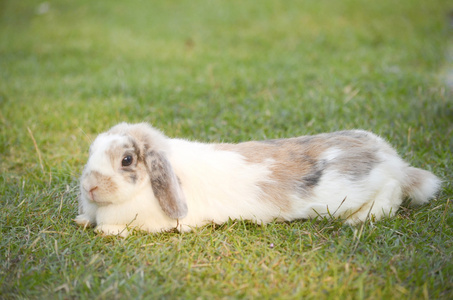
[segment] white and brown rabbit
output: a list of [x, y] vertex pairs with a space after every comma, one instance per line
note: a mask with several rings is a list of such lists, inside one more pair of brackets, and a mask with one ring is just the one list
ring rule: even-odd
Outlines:
[[422, 204], [434, 197], [440, 186], [440, 180], [430, 172], [408, 166], [384, 140], [369, 132], [359, 130], [345, 131], [285, 139], [245, 142], [237, 144], [206, 144], [167, 137], [146, 123], [134, 124], [121, 123], [98, 136], [90, 147], [90, 155], [80, 180], [79, 214], [75, 220], [81, 226], [95, 226], [99, 233], [127, 236], [129, 227], [154, 232], [159, 232], [175, 228], [184, 231], [212, 222], [219, 224], [231, 219], [251, 220], [263, 224], [276, 220], [285, 221], [323, 216], [338, 217], [351, 224], [362, 222], [371, 216], [376, 220], [395, 214], [405, 197], [411, 198], [413, 204]]

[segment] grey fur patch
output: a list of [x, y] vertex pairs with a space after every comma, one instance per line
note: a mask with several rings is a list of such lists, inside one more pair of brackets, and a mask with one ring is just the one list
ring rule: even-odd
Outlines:
[[138, 159], [143, 159], [142, 155], [141, 150], [138, 144], [135, 140], [134, 138], [133, 139], [131, 136], [129, 140], [136, 155]]
[[338, 162], [332, 164], [332, 166], [338, 168], [338, 170], [346, 175], [348, 175], [354, 180], [359, 180], [367, 176], [372, 171], [375, 166], [381, 162], [376, 154], [377, 150], [371, 149], [366, 149], [370, 151], [363, 150], [365, 151], [360, 151], [348, 153], [338, 158]]
[[133, 173], [134, 174], [129, 175], [129, 177], [132, 183], [134, 184], [136, 183], [138, 178], [137, 174]]
[[341, 173], [349, 177], [353, 180], [359, 180], [368, 175], [381, 160], [377, 155], [380, 149], [380, 146], [374, 136], [367, 132], [363, 131], [351, 130], [353, 131], [343, 131], [326, 134], [326, 141], [331, 148], [335, 147], [341, 150], [340, 155], [333, 161], [328, 162], [330, 167], [336, 169]]
[[188, 210], [185, 198], [178, 182], [178, 179], [174, 173], [169, 161], [163, 153], [151, 150], [147, 154], [145, 159], [154, 195], [157, 199], [163, 211], [170, 217], [174, 219], [184, 218], [187, 214]]
[[135, 166], [132, 166], [128, 167], [121, 167], [123, 168], [119, 171], [124, 174], [125, 174], [125, 178], [130, 182], [134, 184], [138, 181], [139, 175], [138, 177], [137, 171]]
[[313, 165], [312, 170], [311, 172], [306, 175], [302, 178], [300, 187], [305, 191], [309, 190], [317, 186], [322, 177], [324, 170], [326, 162], [324, 160]]

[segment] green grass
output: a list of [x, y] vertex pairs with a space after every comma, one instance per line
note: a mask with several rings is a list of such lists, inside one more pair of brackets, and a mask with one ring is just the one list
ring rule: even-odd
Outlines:
[[[44, 2], [8, 0], [0, 2], [0, 232], [0, 298], [98, 298], [102, 299], [159, 298], [212, 298], [377, 299], [447, 299], [453, 297], [453, 225], [452, 196], [453, 100], [451, 88], [445, 85], [445, 74], [453, 67], [448, 58], [450, 34], [447, 21], [448, 11], [453, 8], [448, 0], [242, 1], [76, 1], [62, 0]], [[445, 181], [438, 199], [425, 206], [414, 209], [402, 208], [394, 218], [353, 228], [331, 220], [305, 221], [261, 226], [234, 220], [220, 226], [206, 226], [190, 233], [135, 234], [126, 239], [98, 236], [91, 230], [81, 230], [70, 220], [77, 215], [77, 179], [87, 158], [88, 147], [94, 136], [120, 121], [149, 121], [169, 135], [211, 142], [287, 137], [343, 129], [361, 128], [374, 131], [389, 140], [410, 164], [431, 170]]]

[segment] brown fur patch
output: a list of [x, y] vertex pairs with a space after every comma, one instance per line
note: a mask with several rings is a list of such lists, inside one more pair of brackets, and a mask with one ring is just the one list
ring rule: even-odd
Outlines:
[[122, 145], [116, 144], [114, 144], [106, 151], [112, 166], [116, 169], [116, 166], [118, 166], [118, 160], [120, 159], [124, 152], [124, 148]]
[[94, 171], [89, 174], [89, 176], [92, 176], [95, 180], [100, 191], [104, 193], [115, 193], [118, 189], [118, 187], [116, 183], [108, 176], [106, 176], [96, 171]]
[[291, 209], [290, 195], [296, 192], [303, 194], [309, 194], [311, 189], [316, 186], [322, 174], [322, 168], [318, 162], [319, 156], [325, 148], [322, 144], [314, 145], [307, 147], [301, 146], [300, 143], [305, 141], [301, 138], [297, 138], [267, 141], [261, 142], [248, 142], [237, 144], [220, 144], [216, 145], [216, 149], [237, 152], [244, 156], [247, 162], [254, 164], [265, 163], [269, 158], [273, 161], [270, 167], [271, 173], [270, 178], [273, 182], [261, 182], [259, 184], [264, 194], [264, 199], [273, 203], [285, 212]]
[[[355, 131], [343, 131], [333, 133], [305, 136], [295, 138], [245, 142], [237, 144], [216, 144], [215, 148], [220, 150], [237, 152], [245, 157], [246, 161], [252, 164], [266, 163], [266, 160], [271, 159], [270, 169], [272, 173], [269, 178], [273, 181], [259, 183], [264, 195], [264, 199], [273, 203], [284, 211], [291, 210], [290, 196], [296, 194], [306, 197], [310, 195], [314, 187], [318, 185], [326, 169], [335, 169], [353, 179], [357, 179], [369, 173], [375, 164], [379, 162], [376, 156], [377, 145], [373, 138], [367, 132]], [[323, 152], [336, 147], [340, 152], [337, 158], [328, 161], [322, 158]]]

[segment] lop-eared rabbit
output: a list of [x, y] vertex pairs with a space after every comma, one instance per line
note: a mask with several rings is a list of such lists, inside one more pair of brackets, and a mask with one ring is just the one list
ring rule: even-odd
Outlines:
[[440, 180], [430, 172], [409, 166], [386, 141], [370, 132], [359, 130], [343, 131], [291, 138], [260, 141], [252, 141], [235, 144], [209, 144], [170, 138], [146, 123], [135, 124], [121, 123], [96, 137], [90, 148], [89, 158], [80, 180], [79, 214], [75, 220], [80, 226], [95, 226], [96, 231], [103, 234], [126, 236], [132, 228], [153, 232], [160, 232], [176, 228], [183, 232], [212, 222], [220, 224], [230, 219], [251, 220], [260, 224], [276, 221], [287, 221], [325, 216], [339, 218], [350, 224], [364, 222], [368, 217], [374, 220], [394, 215], [405, 198], [410, 198], [412, 204], [424, 204], [434, 197], [440, 186]]

